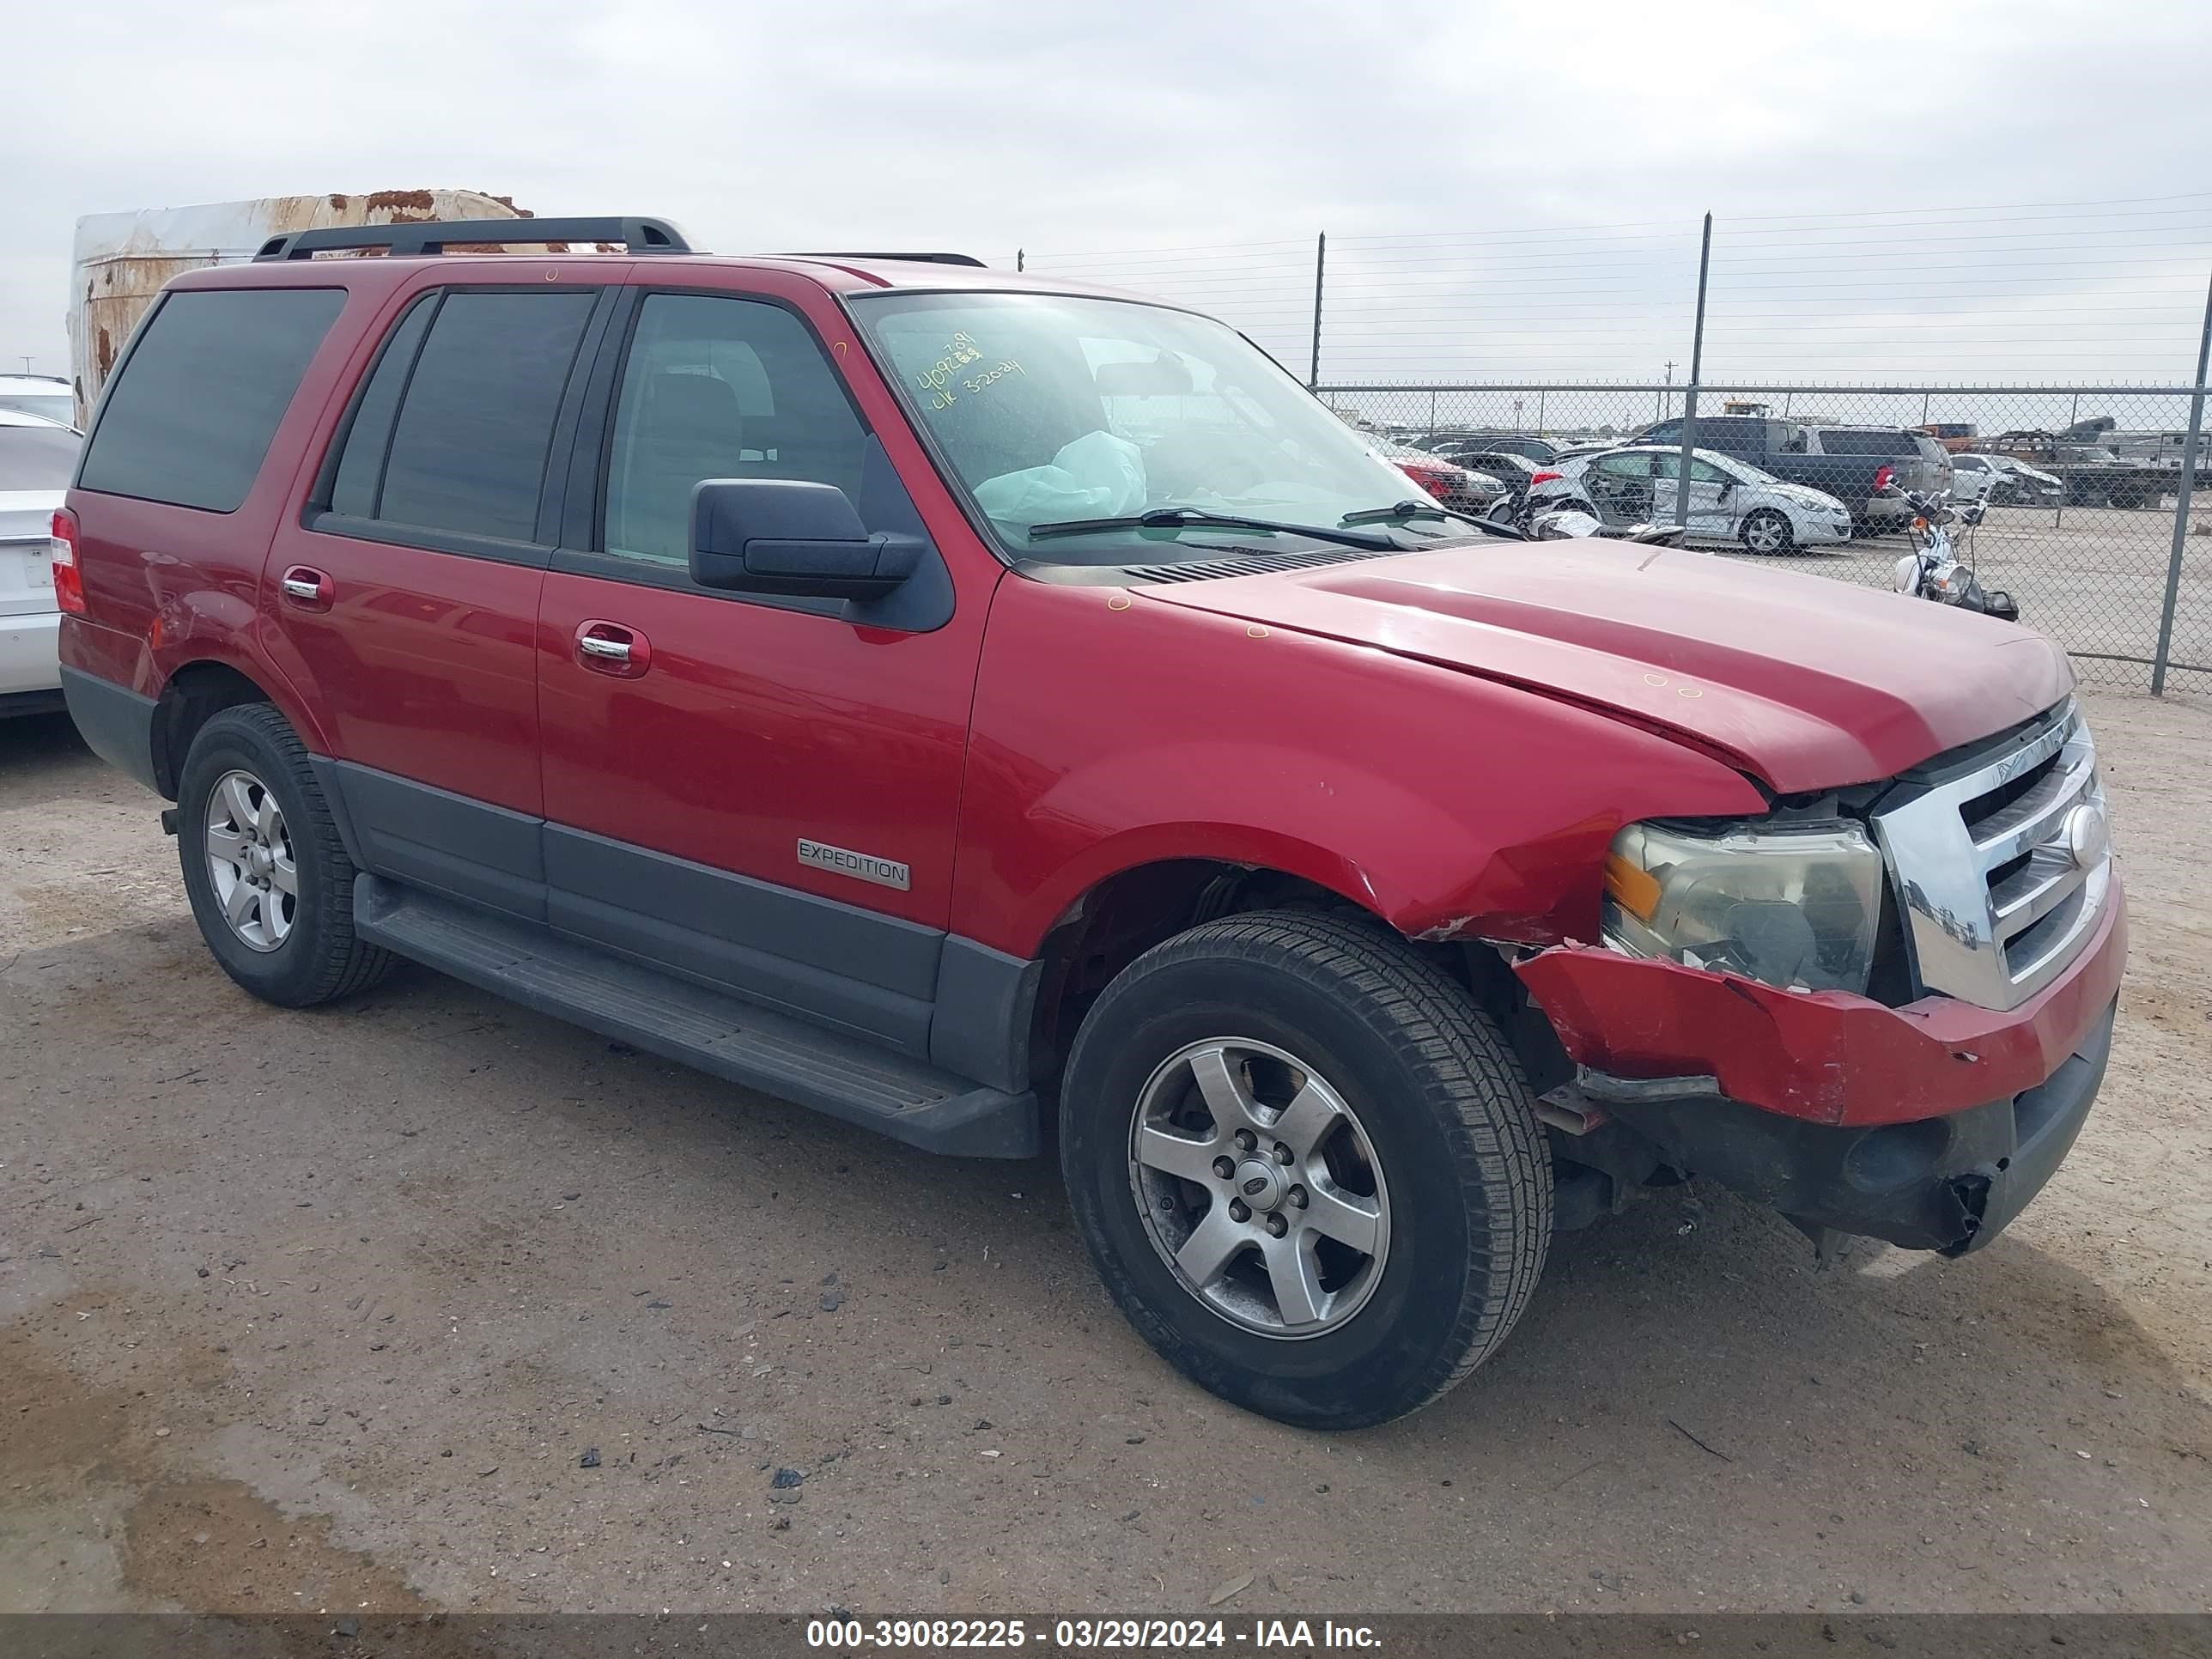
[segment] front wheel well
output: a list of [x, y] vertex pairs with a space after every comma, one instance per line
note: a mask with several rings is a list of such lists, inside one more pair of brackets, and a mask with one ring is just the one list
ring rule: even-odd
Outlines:
[[195, 737], [210, 719], [223, 709], [245, 704], [273, 702], [267, 691], [243, 672], [221, 662], [202, 661], [185, 665], [171, 676], [156, 704], [152, 729], [152, 756], [156, 783], [162, 795], [174, 800], [184, 763]]
[[[1041, 1081], [1055, 1077], [1090, 1006], [1114, 979], [1144, 952], [1193, 927], [1233, 915], [1261, 910], [1305, 910], [1360, 918], [1388, 929], [1389, 923], [1366, 907], [1316, 882], [1280, 870], [1209, 859], [1184, 859], [1149, 863], [1122, 871], [1089, 889], [1048, 932], [1041, 953], [1045, 965], [1033, 1011], [1030, 1049], [1032, 1075]], [[1406, 939], [1407, 946], [1431, 961], [1486, 1005], [1511, 999], [1517, 986], [1494, 951], [1485, 944], [1433, 944]]]

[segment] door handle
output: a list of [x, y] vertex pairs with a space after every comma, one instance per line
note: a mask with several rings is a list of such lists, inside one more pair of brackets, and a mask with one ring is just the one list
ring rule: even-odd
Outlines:
[[588, 619], [579, 624], [574, 635], [574, 649], [577, 663], [590, 671], [620, 678], [635, 678], [644, 673], [650, 665], [652, 654], [649, 642], [642, 634], [631, 628], [604, 619]]
[[309, 567], [296, 565], [284, 569], [278, 586], [284, 599], [297, 608], [317, 611], [328, 611], [334, 599], [334, 584], [327, 574]]

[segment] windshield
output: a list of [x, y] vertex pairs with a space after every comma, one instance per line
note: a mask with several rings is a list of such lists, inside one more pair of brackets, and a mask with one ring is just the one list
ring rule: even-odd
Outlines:
[[64, 492], [71, 481], [82, 441], [78, 434], [66, 428], [28, 426], [0, 426], [0, 492]]
[[[1336, 526], [1347, 514], [1390, 506], [1421, 493], [1365, 439], [1326, 410], [1269, 358], [1225, 325], [1190, 313], [1141, 303], [1048, 295], [892, 293], [854, 297], [851, 309], [941, 454], [1011, 552], [1064, 562], [1119, 562], [1134, 547], [1148, 560], [1174, 556], [1174, 532], [1121, 528], [1031, 538], [1032, 527], [1178, 508]], [[1194, 541], [1191, 556], [1213, 551]]]

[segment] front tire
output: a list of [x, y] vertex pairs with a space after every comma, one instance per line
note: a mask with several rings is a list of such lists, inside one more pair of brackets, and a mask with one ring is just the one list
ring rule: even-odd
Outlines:
[[385, 975], [394, 958], [354, 933], [351, 903], [355, 872], [298, 736], [274, 707], [260, 702], [223, 709], [207, 721], [192, 740], [179, 781], [178, 838], [185, 886], [204, 938], [222, 967], [238, 984], [264, 1000], [289, 1008], [311, 1006], [362, 990]]
[[1148, 951], [1113, 981], [1088, 1013], [1071, 1052], [1061, 1097], [1061, 1158], [1075, 1218], [1107, 1289], [1145, 1339], [1198, 1384], [1239, 1406], [1304, 1427], [1346, 1429], [1383, 1422], [1426, 1405], [1461, 1382], [1500, 1345], [1525, 1308], [1540, 1273], [1552, 1228], [1552, 1174], [1532, 1096], [1516, 1057], [1461, 987], [1376, 923], [1334, 915], [1267, 911], [1203, 924]]
[[1739, 537], [1747, 551], [1756, 555], [1771, 556], [1786, 555], [1792, 551], [1795, 544], [1794, 529], [1788, 517], [1780, 512], [1769, 508], [1757, 510], [1747, 516], [1740, 528]]

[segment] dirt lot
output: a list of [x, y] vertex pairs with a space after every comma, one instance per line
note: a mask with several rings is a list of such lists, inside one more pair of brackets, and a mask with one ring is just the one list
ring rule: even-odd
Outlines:
[[1093, 1284], [1048, 1166], [943, 1163], [713, 1082], [416, 970], [344, 1009], [289, 1015], [251, 1001], [217, 972], [191, 923], [153, 799], [92, 761], [61, 722], [0, 724], [0, 1609], [854, 1609], [868, 1613], [1200, 1610], [1215, 1587], [1255, 1574], [1226, 1610], [2202, 1609], [2212, 1604], [2212, 1139], [2202, 1091], [2212, 1067], [2212, 906], [2203, 873], [2212, 703], [2094, 697], [2135, 906], [2135, 948], [2112, 1070], [2096, 1118], [2050, 1190], [2002, 1239], [1957, 1265], [1862, 1245], [1825, 1270], [1789, 1226], [1711, 1189], [1676, 1190], [1558, 1246], [1534, 1309], [1501, 1358], [1433, 1410], [1384, 1430], [1328, 1439], [1246, 1417], [1182, 1383], [1126, 1328]]
[[[2147, 663], [2154, 653], [2172, 543], [2174, 503], [2169, 496], [2156, 509], [1995, 507], [1966, 546], [1985, 584], [2013, 592], [2027, 622], [2077, 653], [2076, 670], [2086, 682], [2135, 687], [2144, 684]], [[2179, 590], [2172, 653], [2176, 688], [2195, 694], [2212, 693], [2212, 511], [2199, 495]], [[1909, 548], [1904, 535], [1893, 533], [1800, 552], [1789, 557], [1790, 567], [1887, 590], [1892, 585], [1895, 562]], [[1752, 557], [1732, 550], [1716, 549], [1735, 557]]]

